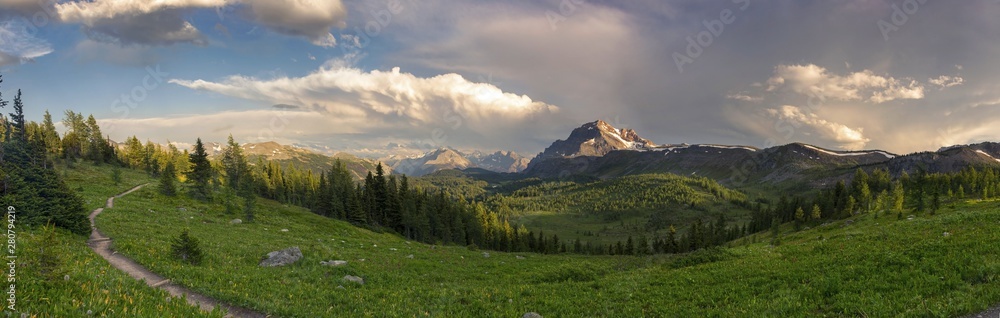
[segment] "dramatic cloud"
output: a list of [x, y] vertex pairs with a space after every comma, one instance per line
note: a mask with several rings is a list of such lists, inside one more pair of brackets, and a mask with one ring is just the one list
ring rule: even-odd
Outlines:
[[97, 0], [95, 1], [72, 1], [55, 4], [55, 8], [60, 20], [67, 23], [81, 23], [92, 38], [114, 41], [124, 44], [167, 45], [179, 43], [207, 44], [206, 36], [185, 18], [194, 10], [232, 6], [244, 7], [253, 20], [274, 31], [283, 34], [303, 37], [320, 46], [333, 46], [336, 42], [329, 30], [333, 27], [343, 27], [346, 11], [340, 0], [321, 1], [313, 0], [173, 0], [151, 1], [129, 0]]
[[345, 27], [346, 9], [340, 0], [303, 0], [285, 1], [263, 0], [243, 0], [249, 4], [253, 16], [256, 21], [276, 32], [288, 35], [305, 37], [314, 44], [320, 46], [332, 47], [336, 44], [336, 40], [329, 30], [334, 27], [341, 28]]
[[788, 89], [799, 94], [827, 99], [850, 101], [866, 100], [875, 103], [881, 103], [899, 99], [920, 99], [924, 97], [923, 86], [915, 80], [880, 76], [869, 70], [852, 73], [842, 76], [829, 73], [825, 68], [812, 64], [807, 65], [780, 65], [776, 67], [774, 76], [767, 80], [767, 91], [774, 91], [780, 89]]
[[776, 109], [767, 109], [768, 114], [778, 119], [791, 123], [793, 127], [798, 127], [806, 129], [828, 142], [836, 143], [840, 148], [851, 150], [863, 149], [870, 139], [865, 137], [862, 128], [852, 128], [845, 125], [825, 120], [820, 118], [815, 114], [807, 114], [801, 111], [801, 109], [794, 106], [786, 105]]
[[[469, 135], [461, 132], [469, 132], [475, 135], [494, 135], [498, 138], [508, 137], [525, 132], [518, 129], [503, 131], [524, 123], [550, 117], [559, 111], [556, 106], [533, 100], [527, 96], [505, 92], [491, 84], [472, 82], [457, 74], [445, 74], [425, 78], [402, 72], [397, 68], [387, 71], [374, 70], [369, 72], [346, 66], [343, 60], [334, 60], [308, 75], [296, 78], [285, 77], [262, 79], [244, 76], [231, 76], [220, 82], [200, 80], [170, 80], [171, 83], [198, 90], [208, 91], [243, 99], [263, 102], [272, 105], [300, 105], [312, 112], [321, 113], [328, 117], [353, 120], [344, 124], [360, 132], [375, 135], [380, 134], [405, 140], [415, 138], [434, 138], [435, 130], [456, 131], [455, 136]], [[467, 136], [453, 138], [461, 139]]]

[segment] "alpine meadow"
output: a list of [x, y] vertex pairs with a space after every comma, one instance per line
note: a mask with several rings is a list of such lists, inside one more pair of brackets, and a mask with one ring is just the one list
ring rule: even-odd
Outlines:
[[642, 0], [628, 2], [571, 0], [515, 1], [0, 0], [0, 206], [6, 210], [5, 317], [999, 317], [1000, 309], [1000, 27], [997, 1], [838, 0], [818, 2]]

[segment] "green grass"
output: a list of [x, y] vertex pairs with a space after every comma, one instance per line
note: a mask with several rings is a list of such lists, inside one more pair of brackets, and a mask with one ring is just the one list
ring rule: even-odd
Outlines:
[[157, 181], [144, 172], [126, 168], [120, 168], [121, 180], [116, 184], [113, 180], [113, 168], [107, 164], [98, 166], [79, 160], [72, 165], [72, 169], [68, 169], [63, 161], [56, 165], [60, 175], [70, 188], [82, 197], [88, 212], [104, 206], [108, 197], [121, 193], [137, 185]]
[[[229, 302], [284, 317], [347, 316], [440, 316], [515, 317], [532, 310], [546, 316], [658, 317], [745, 316], [799, 317], [804, 316], [944, 317], [976, 312], [1000, 301], [1000, 230], [1000, 208], [996, 202], [962, 202], [933, 216], [921, 216], [913, 220], [875, 219], [870, 215], [856, 217], [848, 227], [843, 220], [795, 233], [784, 230], [779, 247], [759, 243], [676, 256], [628, 257], [491, 253], [491, 258], [463, 247], [435, 247], [406, 241], [392, 235], [375, 233], [315, 215], [305, 210], [261, 199], [255, 224], [230, 225], [227, 221], [241, 216], [225, 215], [220, 207], [179, 198], [169, 199], [157, 194], [155, 184], [119, 200], [98, 219], [100, 228], [114, 238], [118, 251], [185, 286]], [[186, 266], [168, 257], [169, 242], [187, 227], [201, 242], [207, 258], [202, 266]], [[293, 246], [301, 247], [305, 259], [288, 267], [264, 268], [256, 266], [265, 253]], [[318, 265], [321, 260], [348, 259], [348, 266], [333, 268]], [[347, 274], [364, 277], [367, 283], [361, 287], [340, 280]]]
[[[145, 284], [114, 268], [89, 248], [86, 244], [87, 237], [59, 229], [55, 230], [52, 241], [46, 241], [47, 232], [40, 228], [15, 227], [17, 264], [16, 277], [17, 312], [30, 317], [80, 317], [85, 316], [102, 317], [222, 317], [221, 313], [208, 314], [178, 298], [171, 298], [167, 292], [150, 288]], [[88, 211], [103, 206], [107, 197], [124, 191], [135, 185], [151, 181], [144, 173], [122, 169], [122, 181], [116, 186], [112, 180], [110, 166], [97, 167], [87, 164], [74, 164], [74, 170], [60, 169], [71, 188], [82, 194]], [[40, 257], [43, 249], [57, 256], [56, 275], [42, 275]], [[19, 211], [27, 211], [31, 207], [17, 207]]]
[[[56, 230], [54, 246], [43, 245], [45, 235], [43, 230], [37, 229], [24, 229], [18, 234], [16, 284], [17, 305], [15, 310], [30, 317], [85, 317], [89, 311], [93, 317], [222, 317], [222, 313], [207, 314], [177, 298], [170, 298], [167, 292], [149, 287], [112, 267], [86, 245], [84, 237], [61, 230]], [[59, 256], [58, 276], [53, 280], [48, 280], [39, 273], [39, 256], [42, 248], [46, 248]]]
[[729, 224], [739, 226], [749, 221], [750, 211], [737, 205], [732, 201], [747, 201], [743, 193], [727, 189], [711, 180], [667, 174], [643, 174], [590, 182], [551, 181], [533, 184], [490, 197], [487, 201], [498, 211], [502, 205], [514, 209], [512, 220], [536, 231], [542, 230], [548, 235], [557, 234], [561, 240], [577, 240], [605, 245], [627, 240], [629, 236], [636, 238], [643, 234], [650, 239], [665, 236], [670, 225], [674, 225], [681, 233], [685, 233], [691, 224], [700, 219], [704, 222], [715, 222], [720, 214], [726, 215]]

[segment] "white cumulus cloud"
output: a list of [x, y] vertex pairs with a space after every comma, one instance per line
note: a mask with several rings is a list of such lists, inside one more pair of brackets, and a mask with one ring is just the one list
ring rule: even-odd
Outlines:
[[331, 60], [312, 73], [299, 77], [258, 78], [239, 75], [230, 76], [220, 81], [174, 79], [169, 82], [180, 86], [258, 102], [268, 105], [294, 105], [303, 110], [334, 118], [349, 119], [345, 124], [359, 134], [388, 136], [407, 139], [436, 139], [430, 143], [445, 145], [494, 141], [501, 142], [523, 138], [533, 131], [546, 129], [540, 123], [552, 118], [559, 108], [523, 95], [506, 92], [491, 84], [470, 81], [460, 75], [452, 73], [423, 78], [401, 71], [398, 67], [387, 71], [378, 70], [366, 71], [349, 66], [348, 62], [341, 60]]
[[808, 133], [813, 133], [827, 141], [835, 143], [844, 149], [853, 150], [862, 149], [871, 140], [863, 135], [863, 128], [852, 128], [846, 125], [826, 120], [813, 113], [809, 114], [804, 113], [799, 107], [789, 105], [785, 105], [775, 109], [768, 109], [767, 113], [773, 117], [791, 123], [793, 126], [808, 129]]
[[844, 75], [833, 74], [824, 68], [813, 64], [808, 65], [780, 65], [775, 68], [774, 74], [767, 82], [767, 91], [776, 91], [780, 89], [786, 89], [799, 94], [825, 99], [849, 101], [868, 101], [874, 103], [882, 103], [898, 99], [922, 99], [924, 95], [924, 86], [916, 80], [908, 79], [898, 79], [893, 77], [878, 75], [869, 70], [865, 70]]

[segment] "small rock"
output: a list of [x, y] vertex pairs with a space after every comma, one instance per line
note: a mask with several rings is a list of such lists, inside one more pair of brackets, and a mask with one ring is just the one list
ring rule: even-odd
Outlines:
[[290, 230], [286, 229], [281, 229], [281, 232], [287, 232]]
[[65, 281], [69, 281], [70, 280], [70, 276], [68, 275], [64, 275], [64, 279]]
[[951, 235], [951, 233], [949, 232], [944, 232], [943, 235], [945, 237], [947, 237]]
[[339, 285], [335, 288], [340, 289], [346, 289], [344, 286], [340, 285]]
[[301, 250], [297, 247], [293, 247], [284, 250], [271, 252], [260, 262], [259, 266], [266, 267], [285, 266], [296, 262], [303, 257]]
[[242, 220], [240, 219], [234, 219], [229, 222], [231, 224], [242, 224]]
[[93, 314], [92, 310], [87, 310], [86, 314], [89, 315], [93, 315]]
[[373, 244], [373, 247], [377, 247], [377, 244]]
[[543, 316], [535, 312], [529, 312], [527, 313], [523, 314], [521, 318], [543, 318]]
[[526, 258], [525, 257], [518, 255], [517, 254], [516, 259], [522, 260]]
[[397, 251], [397, 249], [395, 248], [389, 248], [390, 251]]
[[321, 261], [320, 264], [326, 266], [334, 266], [334, 267], [346, 265], [349, 262], [342, 260], [331, 260], [329, 261]]
[[151, 209], [148, 209], [148, 212], [150, 213], [154, 213], [156, 212]]
[[181, 212], [185, 212], [188, 210], [186, 209], [187, 208], [181, 207], [177, 209]]
[[490, 256], [491, 255], [487, 252], [483, 252], [483, 257], [485, 258], [489, 258]]
[[915, 216], [913, 215], [909, 215], [907, 218], [907, 220], [914, 220], [915, 218]]
[[351, 275], [345, 275], [343, 278], [343, 280], [356, 283], [363, 285], [364, 285], [364, 279], [360, 277]]
[[412, 254], [405, 256], [409, 259], [413, 259], [414, 257], [414, 255]]

